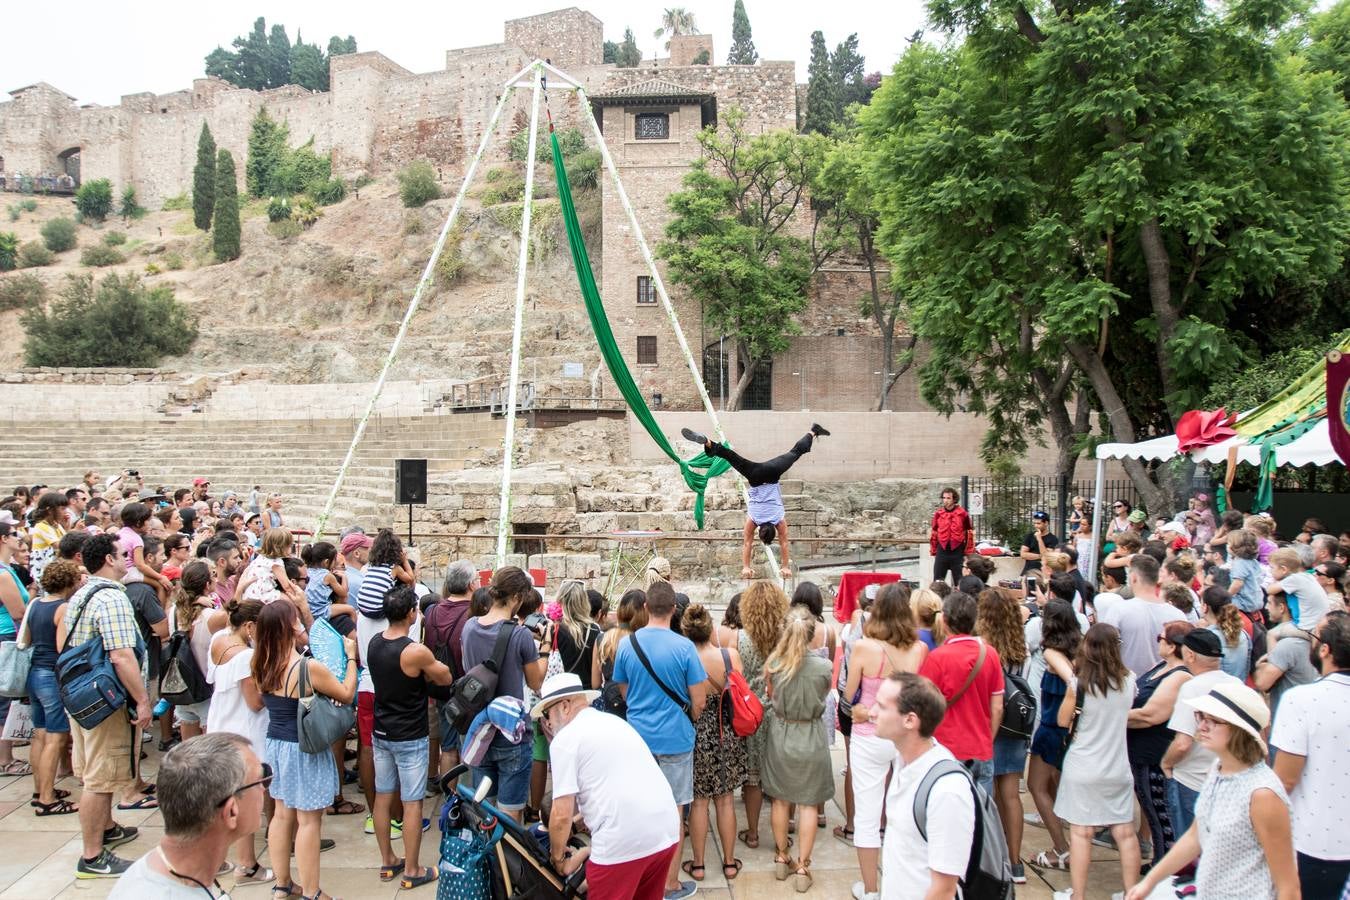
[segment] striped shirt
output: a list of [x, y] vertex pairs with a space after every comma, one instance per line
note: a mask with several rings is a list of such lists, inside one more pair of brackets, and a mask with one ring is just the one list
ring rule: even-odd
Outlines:
[[749, 501], [748, 508], [748, 517], [757, 525], [768, 523], [776, 524], [784, 519], [785, 513], [779, 484], [775, 483], [751, 486], [748, 490]]
[[388, 591], [396, 585], [391, 566], [378, 566], [368, 565], [364, 571], [359, 591], [356, 598], [356, 606], [361, 614], [372, 619], [385, 619], [384, 600]]

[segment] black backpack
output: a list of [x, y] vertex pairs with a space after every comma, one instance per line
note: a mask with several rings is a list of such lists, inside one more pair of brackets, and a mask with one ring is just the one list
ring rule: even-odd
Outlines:
[[1028, 682], [1019, 674], [1009, 671], [1005, 668], [1004, 712], [997, 736], [1020, 740], [1030, 740], [1037, 726], [1037, 704]]
[[956, 760], [944, 759], [934, 764], [921, 781], [914, 797], [913, 816], [920, 835], [927, 841], [927, 809], [933, 784], [942, 777], [959, 773], [969, 785], [974, 801], [974, 821], [973, 840], [966, 871], [960, 882], [963, 900], [1013, 900], [1015, 891], [1007, 845], [1001, 820], [995, 803], [974, 780], [968, 770]]
[[197, 662], [190, 645], [190, 633], [176, 630], [170, 637], [166, 660], [159, 682], [160, 696], [176, 706], [192, 705], [209, 699], [213, 692], [212, 685], [208, 683]]
[[490, 657], [469, 670], [451, 686], [451, 697], [446, 703], [446, 708], [453, 727], [461, 735], [467, 732], [474, 718], [487, 707], [497, 694], [498, 678], [515, 625], [509, 621], [504, 621], [501, 625]]
[[464, 675], [461, 658], [452, 649], [460, 643], [464, 626], [469, 617], [470, 604], [466, 602], [450, 602], [442, 600], [429, 607], [424, 615], [424, 642], [431, 649], [436, 660], [446, 665], [451, 671], [453, 678], [458, 679]]

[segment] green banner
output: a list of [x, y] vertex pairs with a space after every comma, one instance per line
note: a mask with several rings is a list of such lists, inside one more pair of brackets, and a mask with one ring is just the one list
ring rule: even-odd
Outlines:
[[704, 495], [708, 480], [725, 472], [731, 467], [725, 460], [702, 453], [689, 460], [681, 460], [657, 424], [617, 345], [596, 284], [576, 213], [568, 179], [556, 133], [550, 127], [550, 138], [559, 198], [574, 266], [587, 313], [601, 352], [610, 373], [631, 411], [661, 450], [679, 466], [686, 485], [695, 493], [694, 517], [698, 528], [702, 529], [704, 522]]

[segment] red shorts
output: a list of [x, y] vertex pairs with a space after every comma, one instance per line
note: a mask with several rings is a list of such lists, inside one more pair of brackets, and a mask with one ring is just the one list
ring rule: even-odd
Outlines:
[[359, 746], [372, 747], [374, 718], [373, 711], [374, 696], [373, 692], [357, 692], [357, 721], [359, 741]]
[[586, 867], [589, 900], [662, 900], [669, 868], [673, 857], [679, 847], [678, 843], [666, 849], [650, 855], [619, 864], [601, 865], [588, 861]]

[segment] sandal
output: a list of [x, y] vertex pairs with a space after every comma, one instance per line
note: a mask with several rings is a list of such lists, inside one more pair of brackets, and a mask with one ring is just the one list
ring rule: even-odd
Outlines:
[[781, 848], [776, 850], [774, 859], [775, 871], [775, 878], [779, 881], [785, 881], [794, 871], [797, 867], [796, 861], [786, 855], [788, 848]]
[[725, 879], [729, 881], [735, 879], [741, 870], [743, 865], [742, 860], [738, 858], [734, 858], [731, 862], [722, 864]]
[[400, 889], [412, 889], [436, 881], [438, 876], [437, 869], [435, 866], [424, 866], [423, 874], [419, 876], [413, 876], [405, 874], [400, 883]]
[[852, 844], [855, 832], [853, 828], [848, 827], [842, 826], [835, 826], [833, 830], [833, 834], [835, 838], [847, 844]]
[[793, 875], [793, 879], [794, 887], [797, 893], [805, 893], [810, 889], [813, 883], [813, 879], [810, 872], [810, 860], [803, 860], [797, 867]]
[[[68, 799], [71, 795], [70, 790], [58, 789], [54, 789], [53, 793], [56, 799], [61, 800]], [[35, 807], [39, 805], [37, 801], [41, 798], [39, 792], [32, 792], [30, 805]]]
[[752, 832], [749, 828], [738, 831], [738, 839], [751, 849], [757, 849], [759, 846], [759, 839], [757, 831]]
[[136, 801], [129, 803], [122, 802], [117, 804], [116, 808], [121, 811], [142, 810], [154, 810], [159, 808], [156, 797], [152, 796], [141, 796]]
[[265, 884], [275, 880], [275, 875], [271, 869], [265, 869], [259, 861], [250, 868], [239, 867], [239, 875], [235, 881], [235, 887], [259, 884]]
[[1065, 871], [1069, 869], [1069, 851], [1061, 853], [1052, 849], [1039, 852], [1031, 863], [1039, 868]]
[[284, 886], [280, 885], [273, 886], [271, 889], [274, 898], [279, 894], [282, 900], [288, 900], [293, 897], [303, 897], [303, 892], [293, 883]]
[[328, 815], [351, 815], [363, 813], [367, 810], [364, 805], [348, 800], [344, 798], [339, 801], [332, 804], [325, 810]]
[[696, 864], [691, 859], [685, 861], [680, 868], [696, 882], [702, 882], [706, 876], [706, 868], [704, 865]]
[[31, 766], [27, 761], [16, 758], [4, 766], [0, 766], [0, 776], [25, 776], [33, 774]]
[[406, 859], [401, 859], [395, 864], [382, 866], [379, 871], [379, 877], [382, 882], [388, 882], [393, 880], [405, 871]]
[[79, 812], [79, 808], [66, 799], [59, 799], [49, 804], [44, 804], [34, 800], [33, 805], [36, 809], [34, 815], [40, 817], [59, 815], [65, 815]]

